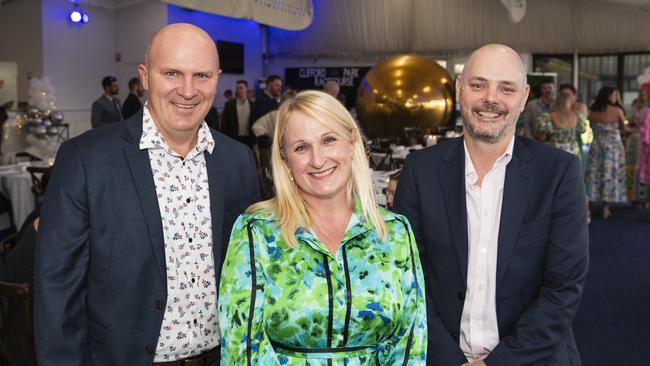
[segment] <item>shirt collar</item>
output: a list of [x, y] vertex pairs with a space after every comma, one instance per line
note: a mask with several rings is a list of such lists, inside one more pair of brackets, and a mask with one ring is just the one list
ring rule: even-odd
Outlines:
[[[168, 153], [175, 156], [179, 155], [172, 151], [166, 143], [157, 126], [154, 122], [148, 108], [148, 103], [146, 101], [143, 109], [142, 134], [140, 140], [139, 147], [141, 150], [148, 149], [163, 149]], [[212, 154], [215, 144], [214, 139], [205, 121], [202, 121], [198, 131], [198, 137], [196, 146], [191, 151], [186, 158], [190, 159], [197, 155], [206, 151]]]
[[[474, 166], [470, 156], [467, 148], [466, 141], [464, 141], [465, 165], [465, 175], [467, 183], [471, 184], [475, 184], [478, 177]], [[495, 162], [492, 168], [493, 169], [496, 167], [508, 165], [507, 164], [511, 161], [514, 147], [515, 136], [512, 136], [504, 152]]]

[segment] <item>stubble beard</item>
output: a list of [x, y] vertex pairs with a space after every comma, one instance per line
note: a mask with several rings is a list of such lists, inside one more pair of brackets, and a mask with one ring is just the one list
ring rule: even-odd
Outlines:
[[463, 109], [460, 111], [464, 121], [464, 127], [470, 137], [475, 140], [490, 144], [495, 144], [501, 141], [505, 137], [509, 135], [514, 131], [519, 114], [512, 117], [512, 120], [506, 118], [506, 123], [495, 131], [485, 130], [483, 131], [479, 130], [472, 120], [472, 111], [471, 110]]

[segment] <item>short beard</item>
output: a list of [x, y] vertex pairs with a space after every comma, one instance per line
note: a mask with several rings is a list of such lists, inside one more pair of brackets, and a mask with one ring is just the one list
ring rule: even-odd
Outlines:
[[[478, 132], [474, 125], [471, 121], [472, 113], [471, 109], [470, 111], [462, 110], [461, 113], [463, 117], [464, 121], [464, 127], [468, 134], [472, 139], [480, 141], [489, 144], [495, 144], [501, 141], [504, 137], [508, 135], [514, 131], [516, 125], [516, 118], [514, 120], [515, 122], [506, 124], [504, 127], [498, 130], [494, 133], [479, 131]], [[518, 115], [516, 116], [518, 119]]]

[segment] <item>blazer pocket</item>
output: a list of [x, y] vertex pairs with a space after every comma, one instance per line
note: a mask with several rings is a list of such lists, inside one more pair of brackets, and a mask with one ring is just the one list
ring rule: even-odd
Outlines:
[[89, 329], [88, 327], [89, 336], [94, 340], [99, 343], [104, 343], [106, 339], [107, 333], [107, 328], [101, 325], [89, 318]]
[[548, 233], [550, 225], [550, 214], [540, 219], [527, 223], [523, 224], [520, 228], [518, 237], [519, 239], [543, 237], [548, 236]]

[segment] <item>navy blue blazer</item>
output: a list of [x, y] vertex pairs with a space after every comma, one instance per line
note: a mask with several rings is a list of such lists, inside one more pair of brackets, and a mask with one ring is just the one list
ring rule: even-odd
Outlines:
[[[496, 285], [496, 308], [500, 342], [485, 360], [489, 366], [554, 365], [581, 365], [570, 325], [578, 308], [588, 267], [588, 232], [586, 214], [587, 203], [580, 163], [578, 157], [529, 139], [516, 137], [512, 159], [507, 165], [498, 238]], [[428, 365], [459, 365], [467, 361], [459, 345], [460, 324], [467, 286], [468, 244], [465, 186], [465, 159], [463, 138], [456, 138], [408, 155], [398, 184], [394, 205], [397, 211], [407, 216], [412, 225], [419, 248], [426, 284], [428, 325]]]
[[[167, 297], [166, 272], [163, 231], [148, 151], [138, 149], [142, 130], [142, 109], [131, 118], [108, 127], [89, 131], [64, 143], [59, 150], [42, 207], [36, 255], [34, 304], [35, 336], [38, 365], [151, 365], [160, 330]], [[213, 130], [215, 142], [213, 153], [205, 153], [209, 183], [215, 270], [218, 280], [232, 225], [239, 214], [260, 198], [254, 158], [249, 148]]]

